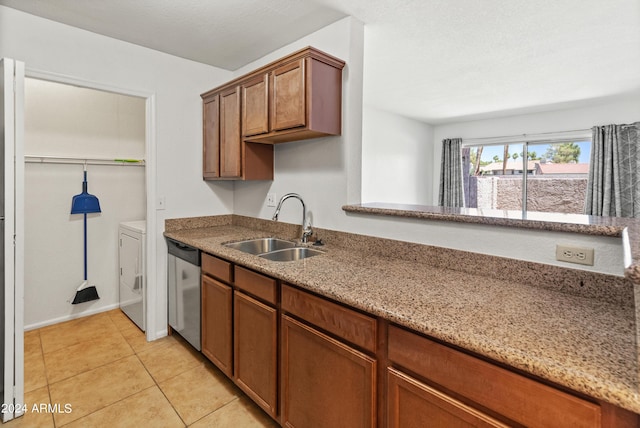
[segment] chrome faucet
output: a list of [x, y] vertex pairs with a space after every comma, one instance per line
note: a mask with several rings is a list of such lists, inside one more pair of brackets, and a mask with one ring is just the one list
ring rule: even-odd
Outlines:
[[301, 243], [307, 243], [308, 237], [312, 235], [313, 232], [311, 226], [307, 224], [306, 219], [306, 209], [305, 204], [301, 196], [295, 193], [290, 193], [283, 195], [278, 204], [272, 218], [273, 221], [277, 221], [280, 211], [282, 205], [284, 201], [290, 198], [296, 198], [301, 202], [303, 211], [302, 214], [302, 232]]

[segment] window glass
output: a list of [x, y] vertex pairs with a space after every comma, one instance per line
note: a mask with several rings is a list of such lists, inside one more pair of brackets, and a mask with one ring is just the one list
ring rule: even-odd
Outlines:
[[465, 147], [463, 153], [465, 206], [473, 208], [507, 210], [524, 210], [523, 200], [526, 200], [526, 211], [553, 212], [582, 214], [584, 209], [591, 145], [590, 141], [559, 141], [555, 142], [480, 146]]

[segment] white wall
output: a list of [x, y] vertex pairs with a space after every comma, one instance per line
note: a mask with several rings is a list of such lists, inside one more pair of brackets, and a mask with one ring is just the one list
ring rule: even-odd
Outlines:
[[431, 187], [433, 144], [433, 127], [426, 123], [378, 109], [370, 106], [365, 106], [363, 110], [362, 157], [362, 202], [379, 202], [430, 205], [432, 200]]
[[[95, 286], [101, 299], [77, 305], [68, 304], [83, 279], [83, 215], [70, 215], [71, 198], [82, 191], [83, 165], [77, 164], [26, 163], [25, 169], [25, 328], [29, 329], [61, 321], [85, 313], [118, 307], [118, 255], [117, 228], [121, 221], [146, 219], [145, 170], [144, 166], [102, 166], [88, 165], [89, 193], [96, 195], [100, 201], [102, 213], [88, 215], [88, 281]], [[145, 159], [145, 99], [27, 78], [25, 89], [25, 154], [34, 155], [121, 159]]]
[[[156, 149], [146, 153], [150, 159], [149, 170], [155, 166], [153, 189], [156, 195], [166, 197], [166, 210], [158, 210], [146, 219], [156, 227], [148, 232], [148, 239], [156, 245], [149, 248], [151, 259], [155, 258], [156, 270], [149, 273], [151, 293], [155, 300], [148, 303], [156, 307], [156, 319], [149, 325], [151, 338], [166, 334], [166, 245], [162, 236], [165, 218], [226, 214], [233, 211], [233, 186], [229, 184], [213, 186], [201, 180], [202, 119], [200, 94], [232, 78], [231, 72], [169, 55], [37, 17], [0, 5], [0, 56], [24, 61], [28, 72], [39, 71], [61, 75], [102, 87], [111, 87], [115, 91], [153, 95], [154, 104], [152, 112], [155, 126], [150, 132], [155, 135]], [[156, 201], [150, 201], [151, 208]]]

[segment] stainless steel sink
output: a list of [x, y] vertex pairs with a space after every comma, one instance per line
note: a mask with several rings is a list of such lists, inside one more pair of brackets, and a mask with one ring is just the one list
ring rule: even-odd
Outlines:
[[228, 243], [224, 246], [248, 253], [256, 255], [262, 254], [284, 249], [291, 248], [295, 246], [294, 242], [273, 238], [261, 238], [257, 239], [254, 239], [237, 242]]
[[226, 247], [236, 249], [240, 251], [259, 256], [272, 261], [295, 261], [318, 255], [324, 254], [324, 252], [305, 247], [296, 247], [294, 242], [289, 241], [276, 238], [259, 238], [254, 239], [224, 244]]
[[296, 247], [284, 249], [268, 252], [264, 254], [260, 254], [259, 256], [266, 259], [274, 261], [295, 261], [300, 260], [314, 256], [324, 254], [323, 252], [313, 249], [305, 247]]

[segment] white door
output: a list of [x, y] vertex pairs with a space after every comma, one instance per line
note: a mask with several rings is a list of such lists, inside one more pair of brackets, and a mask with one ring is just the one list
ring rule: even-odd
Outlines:
[[24, 63], [4, 58], [0, 62], [0, 150], [0, 182], [0, 210], [2, 238], [0, 263], [2, 267], [1, 313], [0, 317], [3, 348], [2, 393], [2, 420], [7, 421], [24, 413], [24, 286], [23, 281], [24, 262], [23, 234], [24, 202], [24, 161], [23, 157], [24, 107]]

